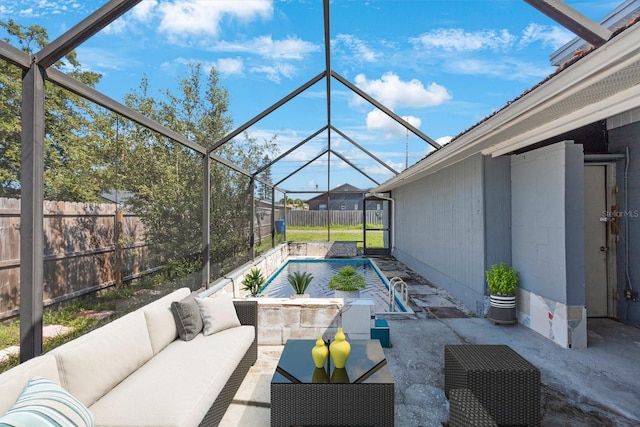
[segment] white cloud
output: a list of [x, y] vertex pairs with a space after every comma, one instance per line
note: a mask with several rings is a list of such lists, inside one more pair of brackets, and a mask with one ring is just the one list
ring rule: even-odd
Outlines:
[[[366, 124], [368, 130], [378, 130], [384, 132], [386, 138], [389, 139], [406, 136], [407, 129], [383, 112], [377, 109], [367, 113]], [[402, 119], [418, 129], [421, 124], [421, 119], [413, 116], [403, 116]]]
[[159, 25], [159, 30], [175, 36], [208, 34], [206, 35], [217, 36], [220, 29], [219, 24], [222, 19], [233, 18], [243, 21], [250, 21], [260, 18], [270, 18], [273, 13], [273, 1], [253, 0], [238, 1], [234, 0], [204, 1], [188, 0], [177, 0], [159, 4], [157, 10], [161, 17], [161, 21]]
[[242, 59], [230, 58], [221, 58], [216, 61], [215, 67], [221, 74], [228, 75], [239, 75], [243, 74], [243, 69], [244, 65]]
[[551, 26], [551, 27], [533, 23], [531, 23], [523, 30], [523, 34], [518, 44], [518, 47], [522, 48], [538, 41], [543, 44], [541, 45], [551, 47], [554, 51], [573, 39], [575, 35], [569, 31], [561, 27], [555, 26]]
[[508, 48], [514, 44], [516, 37], [506, 29], [498, 30], [484, 30], [473, 32], [468, 32], [462, 29], [448, 29], [440, 28], [411, 39], [409, 41], [422, 48], [461, 52], [467, 52], [485, 50], [494, 50], [499, 51]]
[[435, 142], [436, 142], [442, 146], [446, 145], [447, 144], [451, 141], [453, 137], [451, 136], [444, 136], [436, 139]]
[[409, 81], [402, 81], [399, 76], [391, 72], [387, 72], [380, 79], [368, 80], [364, 74], [360, 74], [355, 77], [355, 84], [366, 93], [389, 108], [402, 107], [407, 107], [418, 108], [439, 105], [450, 100], [452, 97], [446, 88], [436, 83], [431, 83], [425, 88], [421, 81], [417, 79], [413, 79]]
[[355, 36], [346, 34], [338, 34], [333, 42], [331, 46], [332, 50], [339, 49], [339, 45], [344, 45], [349, 51], [349, 55], [357, 60], [365, 62], [374, 62], [380, 58], [383, 55], [374, 51], [362, 40]]
[[252, 53], [265, 58], [276, 59], [289, 59], [302, 60], [310, 53], [316, 52], [320, 50], [320, 46], [310, 42], [305, 41], [295, 37], [289, 37], [283, 40], [273, 40], [271, 36], [263, 36], [248, 40], [235, 42], [221, 41], [214, 44], [210, 50], [221, 52], [237, 52]]
[[319, 188], [318, 184], [314, 181], [316, 180], [309, 180], [307, 184], [307, 187], [314, 190]]
[[277, 63], [273, 65], [266, 65], [262, 66], [252, 67], [250, 71], [257, 74], [264, 74], [268, 80], [272, 81], [279, 84], [282, 78], [290, 78], [294, 76], [296, 69], [293, 65], [286, 63]]
[[[393, 173], [388, 169], [376, 162], [376, 165], [365, 168], [364, 170], [367, 174], [374, 175], [390, 176]], [[388, 160], [384, 162], [396, 171], [399, 172], [405, 169], [405, 164], [391, 161], [392, 160]]]
[[131, 10], [132, 17], [137, 20], [141, 22], [146, 22], [152, 18], [154, 9], [158, 6], [158, 0], [149, 0], [147, 1], [143, 1], [139, 3]]
[[499, 61], [492, 59], [482, 59], [465, 58], [449, 61], [446, 65], [446, 69], [453, 73], [465, 75], [480, 75], [497, 77], [507, 80], [515, 80], [526, 79], [533, 77], [537, 79], [546, 77], [553, 72], [554, 68], [550, 66], [541, 66], [537, 64], [522, 61], [516, 58], [503, 58]]

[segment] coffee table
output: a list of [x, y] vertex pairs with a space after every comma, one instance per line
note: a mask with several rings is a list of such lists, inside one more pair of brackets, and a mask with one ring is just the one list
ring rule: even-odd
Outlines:
[[352, 426], [383, 426], [388, 427], [394, 425], [394, 383], [379, 340], [350, 340], [351, 352], [344, 369], [335, 369], [328, 358], [325, 368], [316, 368], [311, 357], [311, 350], [315, 344], [315, 340], [287, 340], [271, 382], [271, 426], [308, 426], [329, 425]]

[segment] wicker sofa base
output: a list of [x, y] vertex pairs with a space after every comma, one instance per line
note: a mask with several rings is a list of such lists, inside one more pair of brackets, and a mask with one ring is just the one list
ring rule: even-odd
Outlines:
[[253, 366], [257, 359], [257, 303], [246, 301], [233, 301], [241, 324], [256, 325], [256, 337], [251, 346], [247, 351], [209, 410], [199, 425], [202, 427], [210, 427], [217, 426], [222, 419], [251, 366]]

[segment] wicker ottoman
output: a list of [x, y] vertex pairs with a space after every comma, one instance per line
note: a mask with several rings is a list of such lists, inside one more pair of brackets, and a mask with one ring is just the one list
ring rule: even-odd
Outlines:
[[498, 425], [516, 425], [539, 426], [540, 422], [540, 371], [534, 366], [506, 345], [445, 345], [445, 395], [449, 398], [450, 391], [454, 389], [469, 389]]
[[450, 408], [449, 427], [497, 427], [496, 423], [477, 399], [471, 390], [467, 389], [452, 389], [449, 393]]

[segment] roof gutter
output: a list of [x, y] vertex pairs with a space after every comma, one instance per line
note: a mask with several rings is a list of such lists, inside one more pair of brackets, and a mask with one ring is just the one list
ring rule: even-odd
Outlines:
[[[509, 138], [500, 134], [513, 127], [526, 121], [539, 112], [557, 104], [613, 74], [640, 61], [640, 25], [635, 25], [615, 37], [603, 46], [590, 53], [518, 99], [491, 117], [480, 123], [441, 149], [432, 153], [411, 167], [372, 190], [374, 192], [387, 192], [407, 183], [414, 181], [480, 152], [496, 156], [538, 142], [544, 138], [562, 133], [567, 128], [574, 129], [582, 125], [580, 119], [590, 123], [630, 109], [631, 104], [638, 104], [637, 97], [640, 89], [637, 85], [621, 92], [622, 102], [612, 105], [607, 99], [614, 95], [603, 96], [600, 102], [578, 108], [571, 114], [559, 117], [541, 127], [532, 126], [531, 130], [515, 137]], [[585, 109], [594, 106], [587, 117], [584, 113]]]

